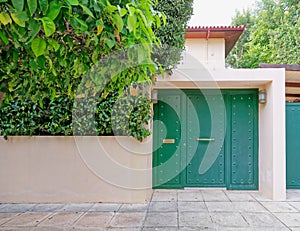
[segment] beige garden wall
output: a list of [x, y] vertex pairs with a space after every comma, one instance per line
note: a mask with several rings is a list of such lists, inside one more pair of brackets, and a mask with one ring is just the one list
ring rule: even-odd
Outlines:
[[128, 203], [144, 203], [149, 200], [152, 194], [152, 173], [151, 169], [152, 161], [152, 138], [147, 139], [145, 142], [141, 143], [129, 137], [9, 137], [7, 141], [0, 139], [0, 203], [62, 203], [99, 202], [106, 202], [115, 203], [119, 202]]

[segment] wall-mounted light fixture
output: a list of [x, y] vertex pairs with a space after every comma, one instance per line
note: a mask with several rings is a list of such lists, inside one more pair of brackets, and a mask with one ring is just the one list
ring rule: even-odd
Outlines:
[[266, 90], [260, 90], [259, 93], [259, 98], [258, 96], [259, 100], [259, 103], [262, 104], [266, 104], [267, 99], [267, 95]]
[[152, 103], [155, 103], [153, 104], [157, 103], [158, 98], [158, 94], [157, 90], [152, 90], [151, 95], [151, 99]]

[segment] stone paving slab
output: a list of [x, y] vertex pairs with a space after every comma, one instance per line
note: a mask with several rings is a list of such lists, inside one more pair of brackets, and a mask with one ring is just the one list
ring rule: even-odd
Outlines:
[[296, 190], [288, 191], [288, 201], [276, 202], [267, 199], [255, 192], [241, 191], [229, 191], [218, 189], [211, 190], [201, 189], [186, 189], [184, 190], [155, 190], [151, 202], [144, 204], [107, 204], [103, 203], [69, 204], [0, 204], [0, 231], [9, 230], [17, 231], [21, 230], [48, 231], [92, 230], [132, 231], [139, 230], [152, 231], [201, 230], [257, 230], [261, 231], [291, 230], [300, 231], [300, 190]]
[[225, 193], [231, 202], [232, 201], [236, 201], [234, 202], [243, 201], [256, 201], [255, 199], [251, 194], [247, 192], [231, 191], [225, 191]]
[[156, 191], [154, 192], [152, 197], [152, 201], [177, 201], [177, 194], [176, 190], [172, 191]]
[[114, 213], [110, 212], [95, 212], [93, 213], [87, 213], [80, 217], [73, 225], [76, 229], [80, 229], [89, 228], [89, 229], [96, 228], [107, 228], [114, 215]]
[[229, 199], [223, 190], [206, 190], [202, 191], [202, 194], [205, 202], [210, 201], [219, 202], [217, 201], [223, 202], [227, 202], [231, 201]]
[[157, 212], [161, 211], [166, 212], [177, 212], [177, 202], [169, 202], [171, 201], [165, 202], [160, 201], [158, 202], [150, 202], [150, 206], [149, 207], [148, 212]]
[[299, 211], [287, 202], [261, 202], [262, 205], [270, 211], [273, 212], [299, 212]]
[[209, 213], [199, 212], [181, 212], [183, 213], [179, 213], [179, 227], [205, 227], [203, 228], [207, 227], [207, 228], [211, 226], [212, 225], [212, 221], [211, 217]]
[[300, 212], [300, 202], [289, 202], [289, 204], [295, 208]]
[[294, 227], [300, 227], [300, 213], [274, 213], [275, 216], [280, 220], [287, 226]]
[[158, 212], [154, 213], [148, 213], [146, 218], [145, 220], [144, 227], [178, 227], [178, 221], [177, 216], [179, 215], [175, 212]]
[[267, 213], [243, 213], [242, 215], [250, 226], [258, 229], [259, 228], [286, 228], [283, 223], [280, 222], [273, 214]]
[[142, 227], [144, 220], [146, 216], [146, 212], [136, 212], [134, 213], [117, 213], [112, 220], [109, 225], [109, 227], [126, 228], [137, 228]]
[[210, 214], [213, 222], [214, 223], [220, 226], [233, 227], [248, 227], [249, 225], [241, 214], [236, 212], [230, 213], [232, 212], [228, 213], [221, 212], [219, 213], [212, 213]]
[[233, 206], [235, 210], [235, 211], [244, 212], [267, 212], [266, 208], [262, 206], [259, 202], [232, 202]]
[[0, 213], [0, 225], [2, 225], [15, 218], [15, 217], [20, 215], [20, 213]]
[[179, 201], [177, 205], [179, 213], [180, 212], [208, 212], [207, 206], [208, 205], [201, 201]]
[[209, 212], [232, 212], [236, 211], [236, 210], [232, 202], [213, 202], [209, 201], [211, 202], [205, 202], [205, 203], [207, 207]]
[[28, 227], [32, 227], [36, 226], [48, 217], [50, 216], [50, 213], [35, 213], [27, 212], [20, 215], [16, 218], [9, 221], [2, 225], [3, 226], [9, 226], [13, 227], [17, 226]]
[[54, 213], [49, 216], [43, 221], [39, 224], [39, 226], [43, 226], [52, 227], [52, 226], [65, 229], [71, 227], [74, 223], [76, 221], [84, 214], [82, 213]]
[[122, 212], [126, 213], [137, 212], [142, 212], [147, 211], [147, 210], [149, 206], [148, 204], [123, 204], [118, 211], [121, 213]]
[[178, 193], [178, 201], [204, 201], [201, 191], [191, 191], [187, 192], [181, 191], [179, 192]]

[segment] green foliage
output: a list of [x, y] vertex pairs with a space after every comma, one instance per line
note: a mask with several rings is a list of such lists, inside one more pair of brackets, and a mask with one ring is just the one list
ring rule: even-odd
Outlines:
[[[129, 46], [143, 43], [160, 45], [159, 39], [154, 34], [153, 29], [161, 25], [162, 13], [153, 10], [153, 2], [149, 0], [140, 2], [122, 1], [113, 4], [106, 0], [90, 1], [85, 0], [51, 1], [45, 0], [31, 1], [20, 0], [14, 1], [8, 0], [0, 4], [0, 51], [1, 55], [0, 66], [0, 91], [5, 92], [6, 101], [15, 97], [28, 98], [37, 101], [47, 97], [51, 98], [63, 95], [73, 98], [77, 88], [83, 77], [91, 67], [113, 51], [117, 51]], [[149, 65], [139, 65], [139, 71], [134, 71], [141, 81], [148, 81], [156, 72], [151, 70], [148, 76], [143, 73], [149, 73]], [[150, 56], [153, 47], [147, 46], [147, 55]], [[129, 78], [128, 82], [131, 82], [131, 76], [123, 76], [121, 77]], [[124, 86], [115, 86], [118, 90]]]
[[299, 31], [300, 25], [300, 2], [297, 0], [261, 0], [251, 12], [247, 11], [242, 13], [238, 13], [233, 20], [233, 25], [242, 24], [247, 23], [247, 30], [240, 41], [227, 58], [227, 63], [229, 66], [243, 68], [254, 68], [258, 67], [259, 63], [272, 63], [295, 64], [300, 64], [300, 51], [299, 53], [300, 41]]
[[[55, 0], [1, 0], [0, 5], [0, 92], [6, 93], [0, 114], [1, 122], [1, 134], [20, 135], [71, 134], [71, 125], [69, 121], [72, 115], [72, 111], [69, 107], [75, 99], [82, 97], [90, 97], [90, 92], [100, 99], [94, 98], [95, 102], [113, 102], [111, 98], [115, 93], [119, 95], [127, 87], [134, 83], [151, 82], [157, 71], [159, 64], [153, 62], [151, 55], [153, 51], [152, 43], [160, 47], [160, 40], [154, 33], [154, 29], [163, 25], [164, 14], [153, 9], [155, 2], [151, 0], [140, 1], [76, 0], [59, 1]], [[150, 133], [143, 127], [147, 120], [138, 118], [149, 118], [150, 110], [136, 110], [140, 115], [133, 113], [135, 117], [131, 119], [130, 134], [140, 140]], [[52, 125], [47, 124], [48, 119], [45, 115], [49, 113], [50, 103], [56, 105], [54, 111], [61, 117], [54, 116], [51, 121]], [[110, 59], [106, 66], [101, 65], [101, 71], [97, 66], [110, 55], [121, 51], [121, 55], [116, 55], [119, 59]], [[141, 44], [138, 55], [126, 48]], [[5, 119], [11, 105], [16, 105], [10, 116], [11, 121]], [[65, 104], [69, 106], [67, 112], [56, 111], [60, 108], [64, 108]], [[89, 111], [93, 117], [95, 111]], [[97, 72], [89, 71], [97, 68]], [[34, 112], [38, 107], [42, 110]], [[61, 99], [67, 99], [66, 104]], [[88, 129], [88, 124], [82, 130]], [[96, 115], [101, 116], [102, 111]], [[97, 134], [103, 134], [99, 130]], [[87, 134], [88, 130], [82, 133]], [[65, 125], [63, 121], [68, 121]]]
[[75, 135], [113, 135], [132, 136], [138, 140], [141, 141], [150, 134], [149, 130], [143, 126], [148, 123], [150, 116], [150, 104], [149, 97], [145, 95], [121, 95], [114, 94], [101, 101], [99, 99], [94, 108], [89, 108], [93, 113], [88, 114], [96, 117], [91, 120], [85, 121], [77, 120], [77, 123], [81, 125], [87, 122], [92, 123], [92, 129], [88, 131], [86, 128], [74, 130], [72, 120], [72, 116], [73, 100], [65, 97], [60, 97], [53, 100], [44, 99], [41, 105], [31, 100], [26, 100], [22, 101], [19, 99], [5, 103], [0, 106], [0, 132], [5, 138], [9, 135], [73, 135], [75, 131]]
[[162, 12], [166, 15], [166, 24], [155, 30], [155, 34], [160, 38], [162, 44], [162, 48], [155, 51], [155, 57], [158, 61], [158, 62], [163, 64], [163, 68], [168, 72], [170, 72], [175, 68], [182, 58], [181, 56], [182, 52], [185, 48], [185, 43], [184, 34], [186, 30], [191, 16], [193, 12], [193, 0], [160, 0], [156, 6], [155, 9]]
[[248, 59], [243, 58], [247, 50], [246, 44], [251, 41], [250, 40], [250, 36], [252, 31], [253, 23], [253, 17], [249, 9], [247, 10], [242, 11], [244, 12], [237, 12], [235, 16], [232, 21], [232, 26], [237, 26], [246, 25], [246, 27], [243, 33], [228, 56], [227, 55], [226, 62], [227, 66], [235, 67], [236, 68], [241, 68], [249, 66], [247, 65]]
[[61, 97], [50, 101], [48, 99], [44, 99], [41, 104], [36, 103], [28, 99], [24, 100], [16, 99], [6, 103], [3, 103], [0, 107], [0, 133], [5, 137], [8, 135], [67, 135], [72, 134], [71, 121], [72, 123], [71, 113], [72, 101], [65, 97]]

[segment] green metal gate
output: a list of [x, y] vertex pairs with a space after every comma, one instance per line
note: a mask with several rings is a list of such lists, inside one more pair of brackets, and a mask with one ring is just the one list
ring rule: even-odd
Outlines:
[[154, 188], [211, 187], [225, 187], [229, 189], [257, 189], [258, 184], [257, 112], [257, 90], [207, 90], [203, 91], [197, 90], [161, 90], [158, 92], [159, 98], [158, 103], [154, 105], [154, 121], [153, 184]]
[[286, 180], [288, 189], [300, 189], [300, 172], [299, 168], [300, 164], [300, 144], [299, 140], [300, 132], [300, 103], [287, 103], [286, 106]]

